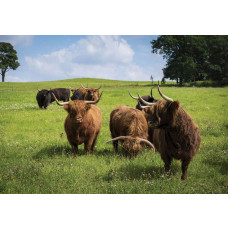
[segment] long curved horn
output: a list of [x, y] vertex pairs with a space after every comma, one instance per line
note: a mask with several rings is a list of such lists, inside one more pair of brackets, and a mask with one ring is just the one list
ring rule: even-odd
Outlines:
[[116, 137], [110, 140], [106, 141], [106, 143], [118, 140], [123, 140], [128, 139], [137, 140], [141, 143], [144, 143], [154, 149], [153, 150], [155, 153], [155, 148], [153, 144], [147, 140], [139, 137], [125, 136], [118, 136], [120, 137]]
[[155, 148], [153, 144], [147, 140], [146, 139], [138, 138], [138, 141], [139, 139], [141, 143], [144, 143], [152, 148], [153, 148], [154, 153], [155, 152]]
[[154, 105], [156, 103], [151, 103], [144, 100], [143, 99], [139, 94], [140, 93], [137, 93], [140, 101], [145, 104], [145, 105], [150, 106]]
[[170, 102], [173, 102], [173, 99], [166, 96], [160, 91], [159, 84], [158, 87], [158, 91], [162, 98]]
[[99, 88], [95, 88], [95, 90], [98, 90], [102, 87], [101, 84]]
[[94, 104], [98, 103], [102, 95], [103, 91], [102, 91], [99, 97], [96, 101], [85, 101], [85, 103], [90, 104]]
[[132, 96], [132, 95], [129, 90], [129, 94], [133, 99], [138, 100], [139, 98]]
[[64, 102], [60, 103], [55, 96], [53, 92], [52, 93], [52, 94], [54, 98], [58, 105], [63, 106], [66, 104], [69, 104], [69, 100], [68, 102]]
[[132, 139], [134, 138], [130, 136], [119, 136], [117, 137], [116, 137], [110, 140], [106, 141], [106, 143], [118, 140]]
[[152, 107], [150, 106], [142, 106], [140, 103], [140, 101], [138, 104], [141, 109], [148, 108]]
[[41, 90], [38, 88], [37, 89], [40, 93]]
[[89, 88], [84, 87], [80, 82], [82, 88], [87, 89]]
[[155, 100], [152, 94], [152, 87], [151, 89], [151, 98], [153, 98]]

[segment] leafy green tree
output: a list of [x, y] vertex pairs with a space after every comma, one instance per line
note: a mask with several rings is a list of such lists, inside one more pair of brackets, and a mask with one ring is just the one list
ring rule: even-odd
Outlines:
[[152, 47], [152, 52], [157, 53], [163, 55], [163, 58], [168, 60], [166, 66], [163, 70], [164, 78], [168, 78], [172, 80], [176, 80], [181, 86], [183, 82], [195, 81], [206, 77], [205, 72], [205, 61], [208, 56], [206, 50], [207, 45], [205, 39], [201, 36], [190, 36], [184, 35], [180, 36], [176, 35], [170, 35], [168, 36], [159, 36], [157, 40], [151, 41]]
[[220, 81], [224, 79], [228, 79], [228, 36], [222, 35], [214, 35], [212, 36], [206, 36], [206, 38], [208, 46], [209, 53], [208, 58], [208, 74], [210, 79]]
[[0, 42], [0, 67], [1, 71], [0, 72], [2, 76], [2, 82], [6, 81], [5, 80], [5, 76], [6, 72], [10, 70], [11, 69], [16, 70], [20, 65], [18, 61], [17, 61], [18, 59], [16, 50], [14, 50], [14, 47], [9, 43], [4, 42]]
[[163, 70], [164, 78], [168, 78], [172, 80], [176, 80], [181, 86], [183, 82], [197, 81], [209, 79], [213, 80], [220, 81], [224, 79], [228, 79], [228, 36], [208, 35], [209, 36], [189, 35], [176, 36], [174, 35], [167, 36], [160, 36], [155, 40], [151, 41], [152, 47], [152, 52], [157, 53], [163, 55], [163, 58], [167, 60], [166, 66]]

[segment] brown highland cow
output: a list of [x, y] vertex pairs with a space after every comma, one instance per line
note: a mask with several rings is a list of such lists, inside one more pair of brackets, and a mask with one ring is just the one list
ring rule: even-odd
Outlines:
[[174, 101], [170, 98], [164, 95], [160, 90], [158, 85], [158, 90], [163, 99], [157, 101], [155, 104], [153, 103], [144, 102], [142, 98], [138, 95], [141, 101], [143, 101], [147, 106], [142, 107], [145, 117], [147, 120], [149, 128], [153, 129], [153, 136], [149, 140], [154, 144], [156, 148], [160, 153], [161, 157], [165, 164], [165, 170], [169, 171], [171, 162], [173, 158], [177, 159], [182, 161], [182, 174], [181, 179], [186, 179], [187, 175], [187, 170], [190, 162], [199, 148], [201, 139], [199, 129], [197, 125], [194, 122], [192, 118], [180, 105], [180, 101]]
[[101, 87], [101, 86], [98, 88], [88, 88], [84, 87], [81, 83], [81, 87], [83, 88], [80, 88], [76, 89], [78, 88], [71, 89], [72, 93], [73, 93], [78, 90], [79, 91], [80, 91], [82, 95], [84, 100], [90, 101], [94, 101], [98, 99], [99, 97], [99, 90]]
[[88, 88], [84, 87], [81, 83], [81, 85], [86, 91], [86, 93], [84, 99], [87, 100], [91, 100], [93, 101], [98, 99], [99, 95], [99, 90], [101, 87], [101, 86], [98, 88]]
[[75, 88], [71, 89], [71, 90], [74, 95], [74, 92], [79, 91], [80, 91], [80, 92], [82, 95], [84, 101], [85, 95], [87, 92], [87, 90], [83, 88]]
[[148, 145], [154, 149], [155, 149], [153, 145], [147, 140], [148, 134], [148, 126], [145, 118], [141, 111], [129, 107], [123, 106], [119, 106], [111, 112], [110, 119], [110, 128], [112, 139], [106, 142], [113, 142], [114, 150], [116, 152], [118, 152], [118, 140], [121, 141], [122, 146], [126, 156], [134, 157], [140, 152], [142, 145]]
[[[155, 103], [159, 100], [155, 99], [154, 98], [152, 94], [152, 90], [151, 88], [151, 93], [149, 97], [149, 95], [145, 95], [141, 97], [143, 100], [143, 102], [141, 101], [139, 97], [136, 97], [132, 96], [132, 95], [129, 90], [129, 93], [130, 97], [136, 100], [137, 100], [138, 103], [137, 104], [135, 108], [139, 110], [143, 110], [143, 108], [142, 107], [146, 100], [146, 102], [149, 102], [149, 104], [154, 103]], [[149, 134], [148, 138], [151, 139], [153, 138], [153, 129], [149, 128], [148, 129], [148, 136]]]
[[73, 149], [74, 155], [77, 156], [78, 146], [84, 142], [84, 149], [88, 154], [93, 151], [98, 136], [100, 132], [102, 117], [100, 109], [95, 105], [100, 99], [102, 95], [102, 92], [100, 96], [96, 101], [73, 100], [73, 101], [60, 103], [53, 94], [54, 97], [58, 105], [64, 106], [64, 108], [68, 113], [65, 122], [65, 130], [68, 140], [71, 145]]

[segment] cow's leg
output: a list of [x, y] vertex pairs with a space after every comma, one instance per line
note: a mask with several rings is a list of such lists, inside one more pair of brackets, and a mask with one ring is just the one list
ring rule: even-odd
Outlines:
[[49, 104], [50, 103], [45, 104], [47, 103], [44, 104], [44, 109], [48, 109], [47, 108]]
[[118, 140], [114, 140], [116, 141], [113, 141], [114, 153], [118, 153]]
[[76, 143], [71, 143], [72, 149], [73, 149], [74, 157], [75, 157], [79, 156], [77, 155], [78, 149], [78, 144]]
[[90, 155], [90, 152], [92, 148], [93, 142], [94, 137], [91, 137], [85, 141], [84, 144], [84, 150], [86, 151], [87, 155]]
[[99, 132], [95, 135], [91, 148], [92, 153], [94, 150], [95, 145], [97, 140], [97, 138], [99, 134]]
[[160, 155], [162, 156], [161, 157], [165, 164], [164, 167], [165, 167], [165, 171], [168, 172], [170, 169], [170, 167], [172, 159], [170, 156], [164, 153]]
[[185, 159], [187, 160], [182, 160], [182, 174], [181, 179], [184, 180], [186, 179], [187, 175], [187, 171], [189, 164], [191, 160], [189, 159]]

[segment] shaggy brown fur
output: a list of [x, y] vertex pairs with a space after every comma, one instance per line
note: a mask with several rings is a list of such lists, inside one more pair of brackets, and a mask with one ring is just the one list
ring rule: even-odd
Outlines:
[[84, 99], [87, 92], [87, 90], [83, 88], [75, 88], [71, 89], [71, 90], [74, 95], [75, 90], [76, 91], [80, 91], [82, 95], [83, 99]]
[[173, 158], [177, 159], [182, 161], [182, 174], [181, 179], [186, 179], [188, 166], [193, 157], [199, 148], [201, 139], [198, 126], [194, 122], [190, 115], [181, 107], [179, 101], [170, 102], [163, 99], [158, 101], [149, 108], [145, 108], [143, 111], [148, 123], [149, 127], [149, 136], [150, 141], [154, 144], [156, 148], [160, 153], [163, 160], [165, 164], [165, 169], [167, 172], [170, 168], [170, 165]]
[[75, 156], [77, 156], [78, 146], [79, 145], [83, 143], [84, 143], [84, 148], [87, 153], [94, 150], [94, 147], [98, 136], [100, 132], [102, 117], [100, 109], [95, 105], [91, 104], [86, 104], [85, 101], [79, 100], [74, 100], [69, 103], [64, 105], [64, 109], [68, 112], [68, 116], [66, 117], [65, 124], [65, 129], [69, 143], [70, 143], [73, 149]]
[[[119, 136], [132, 136], [125, 140], [121, 140], [121, 143], [125, 153], [125, 155], [130, 155], [130, 157], [136, 156], [140, 151], [141, 149], [141, 145], [139, 142], [138, 138], [147, 139], [148, 137], [148, 126], [145, 118], [142, 112], [136, 109], [124, 106], [118, 106], [118, 107], [114, 109], [111, 113], [110, 118], [110, 129], [112, 138], [115, 138]], [[114, 151], [118, 153], [118, 139], [117, 141], [113, 141]]]
[[85, 88], [87, 89], [83, 88], [73, 88], [75, 89], [71, 89], [72, 93], [73, 93], [78, 90], [79, 91], [80, 91], [82, 95], [84, 100], [90, 101], [94, 101], [98, 99], [99, 95], [99, 89], [91, 88]]
[[88, 88], [84, 98], [86, 100], [94, 101], [98, 99], [99, 95], [99, 89], [92, 88]]

